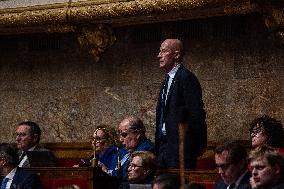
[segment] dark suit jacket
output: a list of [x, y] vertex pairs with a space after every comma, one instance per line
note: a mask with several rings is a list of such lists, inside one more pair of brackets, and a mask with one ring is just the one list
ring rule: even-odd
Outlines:
[[273, 186], [262, 187], [258, 187], [255, 189], [284, 189], [284, 178], [280, 178], [280, 181]]
[[[53, 153], [47, 149], [42, 147], [42, 146], [37, 145], [33, 151], [41, 151], [48, 152], [47, 155], [48, 153], [48, 158], [47, 156], [44, 163], [47, 167], [47, 165], [50, 166], [55, 166], [55, 157]], [[22, 167], [30, 167], [30, 163], [28, 158], [23, 164]], [[19, 151], [19, 155], [23, 152]]]
[[[149, 139], [145, 138], [137, 145], [135, 149], [132, 153], [136, 151], [149, 151], [154, 153], [155, 149], [154, 145]], [[122, 176], [123, 180], [127, 180], [127, 170], [130, 163], [130, 159], [128, 158], [126, 162], [122, 165], [121, 170], [122, 168]], [[124, 159], [123, 158], [128, 152], [125, 148], [121, 148], [119, 152], [120, 156], [120, 160]], [[113, 172], [113, 176], [117, 176], [117, 171]]]
[[[207, 143], [207, 126], [205, 121], [206, 117], [206, 114], [203, 108], [204, 105], [202, 99], [202, 90], [199, 82], [195, 75], [187, 69], [181, 64], [178, 70], [175, 75], [168, 93], [166, 105], [164, 109], [164, 117], [166, 132], [167, 133], [166, 138], [169, 142], [167, 143], [168, 147], [166, 149], [166, 156], [171, 168], [177, 168], [179, 165], [179, 146], [178, 123], [186, 123], [185, 142], [185, 168], [195, 168], [189, 163], [192, 161], [196, 161], [198, 155], [202, 149], [206, 147]], [[161, 100], [162, 96], [162, 87], [160, 92], [159, 99], [157, 104], [156, 113], [156, 130], [155, 137], [156, 149], [158, 153], [158, 150], [160, 145], [159, 134], [159, 124], [162, 108]]]
[[[238, 189], [251, 189], [250, 183], [249, 181], [251, 176], [250, 172], [247, 172], [240, 182], [240, 183], [237, 188]], [[226, 189], [228, 185], [224, 183], [224, 180], [222, 179], [220, 179], [215, 183], [214, 188], [215, 189]]]
[[12, 182], [11, 185], [10, 189], [42, 189], [42, 186], [39, 177], [35, 174], [31, 172], [24, 170], [21, 168], [17, 168], [17, 169]]

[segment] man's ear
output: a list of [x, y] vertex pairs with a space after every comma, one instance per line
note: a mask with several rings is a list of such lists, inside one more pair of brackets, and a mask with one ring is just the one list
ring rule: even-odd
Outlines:
[[34, 134], [32, 137], [33, 139], [33, 143], [36, 143], [39, 137], [38, 134]]
[[7, 160], [5, 158], [3, 162], [1, 165], [2, 167], [6, 165], [7, 164]]
[[181, 55], [180, 51], [175, 51], [175, 59], [178, 59], [176, 60], [180, 59]]
[[139, 132], [137, 132], [136, 138], [137, 140], [141, 138], [141, 133]]

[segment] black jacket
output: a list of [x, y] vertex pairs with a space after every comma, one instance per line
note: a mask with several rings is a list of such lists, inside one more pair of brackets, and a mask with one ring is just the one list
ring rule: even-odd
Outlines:
[[[206, 147], [207, 143], [207, 126], [205, 121], [206, 117], [206, 114], [203, 108], [202, 94], [202, 90], [199, 82], [195, 75], [187, 69], [181, 64], [174, 77], [170, 88], [167, 96], [167, 100], [166, 105], [164, 109], [164, 116], [166, 132], [167, 133], [166, 138], [168, 142], [168, 147], [166, 148], [167, 160], [171, 166], [171, 168], [178, 168], [179, 164], [179, 144], [178, 123], [185, 123], [186, 127], [185, 138], [185, 168], [195, 168], [189, 165], [192, 160], [196, 160], [199, 153], [202, 149]], [[156, 127], [155, 140], [157, 153], [160, 145], [159, 134], [159, 124], [162, 108], [162, 104], [161, 100], [163, 87], [162, 86], [160, 93], [159, 98], [156, 109]]]

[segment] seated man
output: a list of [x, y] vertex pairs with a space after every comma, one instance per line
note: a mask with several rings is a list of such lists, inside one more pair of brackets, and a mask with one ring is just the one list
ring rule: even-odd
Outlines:
[[11, 188], [28, 189], [42, 189], [42, 188], [39, 177], [35, 174], [18, 167], [17, 168], [18, 162], [18, 154], [16, 150], [7, 144], [1, 144], [0, 147], [0, 171], [1, 175], [5, 176], [3, 180], [1, 180], [1, 189]]
[[119, 124], [118, 129], [120, 140], [122, 142], [123, 148], [119, 150], [119, 155], [120, 163], [115, 169], [113, 172], [113, 176], [123, 177], [122, 178], [123, 180], [127, 180], [127, 171], [129, 164], [129, 158], [133, 152], [138, 151], [147, 151], [154, 152], [154, 146], [152, 142], [146, 137], [145, 132], [146, 130], [142, 120], [136, 117], [131, 116], [126, 118]]
[[155, 173], [157, 169], [157, 163], [156, 156], [152, 153], [148, 151], [135, 151], [137, 152], [133, 152], [130, 159], [130, 163], [128, 169], [128, 180], [130, 183], [137, 184], [151, 184], [154, 178]]
[[280, 155], [277, 151], [272, 148], [265, 145], [263, 145], [250, 152], [249, 158], [250, 160], [250, 167], [252, 171], [252, 176], [251, 180], [252, 188], [259, 189], [283, 189], [284, 187], [284, 157]]
[[44, 166], [54, 166], [55, 164], [55, 156], [48, 150], [44, 148], [39, 146], [39, 143], [41, 134], [41, 130], [39, 126], [34, 122], [30, 121], [26, 121], [18, 124], [16, 131], [16, 145], [17, 145], [20, 162], [18, 166], [21, 167], [30, 167], [31, 161], [30, 163], [29, 158], [27, 154], [28, 153], [32, 155], [31, 151], [36, 151], [45, 152], [47, 155], [43, 161]]
[[232, 141], [234, 142], [228, 142], [222, 145], [217, 147], [215, 150], [215, 162], [218, 169], [218, 173], [220, 174], [221, 178], [215, 184], [214, 189], [250, 189], [250, 182], [249, 184], [250, 174], [247, 168], [248, 167], [247, 160], [247, 154], [246, 149], [242, 146], [236, 141]]

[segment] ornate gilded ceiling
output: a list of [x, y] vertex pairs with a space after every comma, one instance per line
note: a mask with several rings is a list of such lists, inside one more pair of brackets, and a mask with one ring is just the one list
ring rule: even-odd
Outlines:
[[[284, 43], [284, 0], [189, 0], [86, 0], [82, 1], [74, 0], [34, 0], [30, 1], [10, 0], [2, 0], [0, 3], [0, 35], [45, 32], [52, 33], [56, 32], [60, 33], [73, 32], [78, 33], [78, 39], [81, 45], [88, 48], [92, 54], [98, 54], [103, 51], [102, 48], [105, 48], [113, 43], [115, 39], [111, 32], [111, 28], [123, 26], [178, 20], [185, 20], [229, 15], [257, 13], [263, 18], [264, 22], [270, 31]], [[99, 39], [108, 42], [102, 46], [99, 44], [98, 40], [94, 40], [88, 37], [93, 31], [95, 35], [101, 36], [102, 30], [107, 32], [103, 35], [106, 39]], [[91, 42], [85, 42], [88, 38]], [[96, 44], [90, 44], [92, 42]]]
[[158, 22], [174, 20], [187, 19], [225, 15], [238, 14], [243, 14], [260, 11], [257, 4], [247, 0], [240, 0], [236, 1], [228, 0], [101, 0], [73, 1], [63, 2], [65, 0], [61, 0], [62, 3], [58, 3], [34, 6], [30, 6], [22, 7], [19, 5], [10, 8], [0, 9], [0, 33], [5, 33], [8, 31], [17, 33], [22, 32], [39, 32], [43, 31], [52, 32], [60, 32], [73, 31], [75, 26], [93, 24], [108, 24], [113, 27], [136, 24]]

